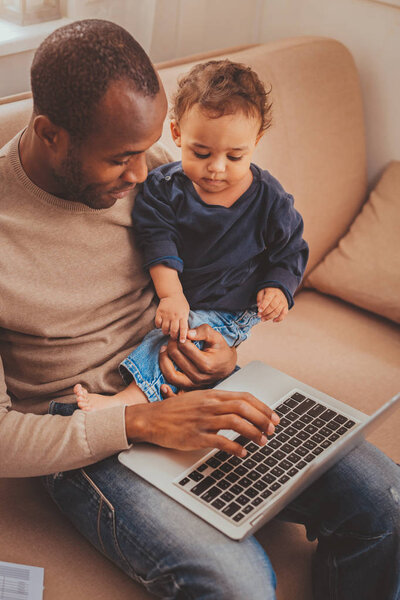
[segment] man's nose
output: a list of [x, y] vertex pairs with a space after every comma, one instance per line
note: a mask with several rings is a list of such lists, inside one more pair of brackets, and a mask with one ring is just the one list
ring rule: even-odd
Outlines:
[[130, 183], [141, 183], [145, 181], [147, 177], [148, 171], [145, 154], [144, 153], [139, 155], [132, 157], [123, 173], [122, 172], [121, 178], [124, 181]]

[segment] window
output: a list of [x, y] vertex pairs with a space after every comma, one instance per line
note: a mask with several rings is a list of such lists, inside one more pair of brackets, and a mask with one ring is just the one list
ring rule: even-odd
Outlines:
[[61, 18], [60, 7], [60, 0], [0, 0], [0, 18], [11, 21], [20, 25], [27, 25]]

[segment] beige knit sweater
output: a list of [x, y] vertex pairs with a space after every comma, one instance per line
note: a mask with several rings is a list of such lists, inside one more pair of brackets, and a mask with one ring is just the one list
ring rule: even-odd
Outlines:
[[[125, 430], [124, 407], [120, 406], [90, 413], [77, 410], [71, 417], [46, 415], [50, 400], [73, 401], [72, 387], [79, 381], [93, 391], [112, 394], [124, 387], [117, 370], [119, 363], [140, 341], [153, 325], [154, 313], [154, 292], [148, 276], [143, 271], [141, 257], [134, 245], [131, 215], [134, 195], [119, 201], [110, 209], [92, 209], [82, 204], [63, 200], [40, 189], [27, 177], [20, 162], [18, 150], [20, 134], [0, 150], [0, 358], [0, 476], [11, 477], [38, 475], [80, 467], [97, 461], [128, 447]], [[147, 153], [149, 168], [171, 160], [165, 150], [157, 145]]]

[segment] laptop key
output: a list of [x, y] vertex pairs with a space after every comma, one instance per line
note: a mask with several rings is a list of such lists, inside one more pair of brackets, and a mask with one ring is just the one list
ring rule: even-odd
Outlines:
[[277, 439], [271, 439], [268, 443], [268, 445], [274, 449], [275, 449], [279, 448], [281, 444], [280, 443]]
[[260, 497], [258, 497], [254, 499], [251, 503], [254, 507], [255, 507], [262, 503], [262, 498]]
[[215, 486], [211, 488], [203, 494], [201, 495], [201, 499], [208, 503], [212, 502], [221, 492], [222, 491]]
[[200, 481], [204, 476], [196, 470], [194, 471], [187, 476], [194, 481]]
[[345, 423], [347, 419], [344, 415], [339, 414], [335, 417], [335, 421], [336, 421], [341, 425]]
[[[256, 471], [257, 471], [262, 474], [266, 473], [268, 471], [268, 467], [266, 466], [267, 465], [262, 463], [256, 466]], [[277, 462], [275, 461], [274, 461], [275, 463]]]
[[257, 462], [250, 458], [246, 460], [245, 460], [243, 464], [243, 465], [249, 469], [253, 469], [256, 466]]
[[304, 456], [304, 461], [306, 461], [308, 463], [315, 459], [317, 457], [311, 453], [309, 454], [305, 457]]
[[284, 473], [283, 469], [282, 469], [277, 466], [272, 469], [271, 474], [277, 476], [275, 477], [280, 477]]
[[222, 490], [225, 490], [229, 488], [230, 487], [230, 483], [225, 479], [221, 479], [223, 480], [218, 481], [216, 485], [216, 486]]
[[284, 444], [281, 449], [281, 450], [287, 454], [288, 454], [294, 451], [294, 446], [288, 443]]
[[300, 470], [306, 466], [307, 466], [307, 463], [303, 460], [302, 460], [297, 463], [296, 462], [296, 467]]
[[259, 491], [264, 491], [262, 490], [266, 489], [267, 485], [266, 483], [260, 480], [261, 481], [257, 481], [254, 485], [254, 489], [255, 488]]
[[218, 460], [224, 461], [228, 459], [231, 455], [227, 453], [224, 451], [221, 450], [214, 455]]
[[245, 490], [244, 494], [250, 498], [252, 499], [256, 497], [258, 495], [258, 491], [256, 489], [252, 488], [249, 488]]
[[320, 415], [320, 418], [323, 420], [327, 422], [337, 416], [337, 413], [334, 411], [330, 409], [327, 409], [325, 412]]
[[202, 464], [197, 467], [197, 471], [200, 472], [201, 472], [205, 471], [208, 467], [209, 466], [205, 463]]
[[254, 507], [250, 505], [248, 505], [243, 509], [243, 513], [247, 514], [254, 510]]
[[261, 476], [261, 475], [262, 474], [255, 470], [251, 471], [247, 474], [247, 477], [253, 481], [253, 482], [258, 480]]
[[333, 434], [329, 436], [329, 440], [333, 442], [337, 440], [340, 436], [336, 433]]
[[239, 465], [234, 471], [234, 473], [240, 476], [241, 476], [245, 475], [248, 471], [249, 470], [242, 465]]
[[271, 497], [272, 492], [270, 490], [266, 490], [261, 493], [261, 498], [265, 499], [269, 497], [270, 495]]
[[296, 430], [296, 434], [304, 428], [305, 423], [302, 422], [302, 419], [299, 419], [292, 424], [294, 429]]
[[238, 482], [238, 484], [242, 486], [244, 488], [246, 488], [252, 485], [253, 482], [247, 477], [245, 476], [246, 477], [242, 477]]
[[305, 413], [315, 405], [315, 402], [309, 398], [306, 398], [306, 399], [293, 409], [293, 410], [297, 415], [301, 415]]
[[301, 440], [296, 437], [295, 437], [291, 439], [290, 444], [296, 448], [302, 444], [302, 440]]
[[262, 477], [262, 481], [264, 481], [269, 484], [274, 482], [276, 478], [272, 475], [269, 473]]
[[334, 431], [337, 431], [335, 430], [339, 429], [340, 425], [336, 422], [332, 420], [333, 421], [331, 421], [327, 423], [327, 427]]
[[241, 494], [243, 492], [244, 488], [236, 484], [230, 488], [231, 493], [235, 494], [236, 495]]
[[296, 453], [300, 455], [300, 456], [304, 456], [308, 454], [308, 449], [307, 449], [303, 447], [300, 447], [296, 449]]
[[288, 471], [288, 475], [291, 477], [293, 477], [297, 472], [298, 474], [298, 469], [294, 467], [293, 467]]
[[283, 443], [289, 440], [290, 439], [288, 435], [287, 434], [282, 432], [275, 438], [279, 441]]
[[293, 463], [295, 463], [299, 461], [301, 457], [297, 454], [295, 453], [291, 453], [287, 458]]
[[207, 460], [205, 464], [206, 464], [213, 468], [218, 468], [221, 463], [220, 461], [215, 458], [215, 456], [212, 456], [211, 458]]
[[219, 510], [222, 508], [227, 504], [221, 500], [218, 497], [214, 502], [210, 503], [212, 504], [210, 505]]
[[318, 416], [325, 411], [325, 407], [319, 404], [317, 404], [307, 412], [307, 413], [313, 417], [317, 417]]
[[299, 402], [305, 399], [305, 396], [298, 392], [295, 392], [295, 393], [291, 395], [291, 398]]
[[242, 462], [240, 458], [236, 456], [231, 456], [231, 457], [228, 461], [227, 460], [228, 464], [232, 464], [233, 466], [237, 466]]
[[250, 453], [252, 453], [258, 450], [259, 448], [259, 446], [258, 446], [252, 442], [249, 442], [249, 443], [245, 445], [246, 450]]
[[225, 475], [225, 473], [219, 469], [215, 469], [210, 475], [215, 479], [218, 480], [224, 477]]
[[324, 436], [319, 433], [315, 433], [311, 438], [311, 440], [317, 442], [315, 443], [320, 443], [324, 440]]
[[224, 501], [229, 502], [232, 500], [233, 500], [234, 496], [232, 493], [228, 492], [223, 492], [225, 493], [221, 495], [221, 499]]
[[321, 443], [321, 447], [325, 449], [329, 447], [332, 443], [328, 438], [327, 440], [325, 440]]
[[245, 436], [239, 436], [234, 439], [235, 442], [243, 446], [248, 443], [251, 441], [249, 439], [244, 437]]
[[272, 458], [274, 458], [278, 460], [278, 461], [283, 459], [284, 457], [285, 459], [285, 453], [280, 450], [277, 450], [277, 451], [273, 453]]
[[304, 442], [304, 447], [310, 450], [314, 449], [317, 445], [317, 443], [311, 440], [308, 440]]
[[240, 505], [235, 502], [231, 502], [229, 505], [224, 508], [222, 512], [226, 515], [228, 516], [232, 516], [240, 509]]
[[323, 448], [319, 447], [316, 448], [311, 452], [316, 456], [322, 453], [323, 452]]
[[287, 471], [287, 470], [291, 469], [292, 465], [292, 463], [286, 459], [285, 459], [281, 461], [278, 466]]
[[241, 506], [245, 506], [246, 504], [250, 502], [250, 497], [249, 497], [245, 495], [241, 495], [236, 498], [236, 502], [240, 504]]
[[311, 424], [309, 424], [303, 429], [307, 432], [311, 434], [313, 434], [317, 432], [318, 430], [316, 427]]
[[211, 477], [209, 476], [205, 478], [201, 481], [201, 482], [194, 486], [190, 491], [194, 494], [198, 496], [199, 496], [204, 492], [210, 487], [215, 484], [215, 480]]
[[231, 472], [226, 476], [226, 480], [230, 482], [231, 483], [235, 483], [240, 477], [240, 476], [233, 472]]
[[325, 423], [326, 422], [319, 418], [315, 418], [312, 422], [313, 425], [318, 428], [324, 427]]
[[253, 460], [260, 461], [264, 460], [265, 457], [263, 453], [259, 452], [257, 452], [252, 455]]
[[287, 428], [285, 431], [290, 437], [294, 437], [297, 433], [297, 430], [292, 426], [288, 427]]
[[302, 431], [299, 431], [297, 434], [297, 438], [301, 439], [303, 441], [308, 439], [309, 437], [309, 436], [306, 432]]
[[332, 430], [327, 427], [322, 427], [319, 432], [322, 436], [327, 437], [331, 435], [332, 434]]
[[228, 473], [234, 469], [234, 468], [235, 467], [227, 462], [222, 464], [221, 463], [220, 470], [223, 471], [224, 473]]
[[339, 428], [336, 433], [339, 435], [344, 435], [348, 431], [345, 426], [344, 428], [343, 426]]
[[289, 479], [290, 478], [286, 475], [283, 475], [278, 481], [282, 484], [286, 483]]
[[233, 516], [233, 520], [236, 522], [238, 522], [243, 519], [245, 515], [241, 512], [237, 513], [237, 514]]
[[281, 487], [281, 484], [277, 482], [276, 482], [272, 484], [269, 489], [272, 491], [275, 491]]
[[345, 424], [344, 422], [344, 426], [348, 429], [352, 428], [355, 424], [355, 422], [351, 420], [348, 420]]

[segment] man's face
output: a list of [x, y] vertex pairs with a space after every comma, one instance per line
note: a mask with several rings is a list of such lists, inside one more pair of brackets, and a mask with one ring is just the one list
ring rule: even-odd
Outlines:
[[113, 82], [95, 110], [94, 126], [86, 139], [79, 143], [74, 142], [70, 139], [67, 150], [53, 168], [53, 176], [60, 186], [62, 197], [72, 201], [79, 202], [96, 209], [108, 208], [114, 205], [117, 200], [125, 196], [139, 183], [143, 182], [147, 176], [145, 153], [160, 137], [167, 109], [167, 100], [163, 89], [153, 98], [143, 96], [131, 88], [126, 81]]

